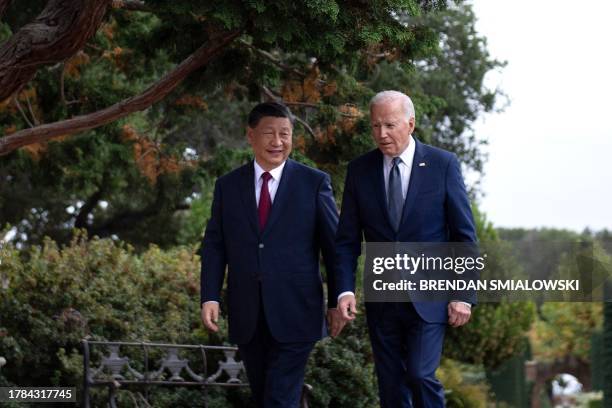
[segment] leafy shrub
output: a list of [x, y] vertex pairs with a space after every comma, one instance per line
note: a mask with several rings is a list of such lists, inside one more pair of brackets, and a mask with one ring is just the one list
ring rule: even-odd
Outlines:
[[[193, 248], [187, 247], [164, 251], [155, 246], [138, 255], [130, 245], [108, 239], [89, 238], [79, 231], [68, 246], [60, 248], [48, 238], [42, 247], [33, 247], [25, 254], [7, 243], [1, 250], [0, 277], [9, 283], [6, 289], [0, 289], [0, 354], [9, 361], [1, 373], [0, 380], [23, 386], [80, 386], [82, 382], [82, 361], [80, 341], [86, 337], [95, 340], [149, 341], [216, 345], [227, 344], [227, 321], [221, 318], [219, 334], [211, 334], [202, 329], [199, 314], [199, 260]], [[372, 358], [365, 325], [365, 317], [363, 313], [354, 325], [346, 328], [341, 339], [324, 341], [317, 345], [308, 368], [306, 381], [313, 385], [312, 406], [372, 406], [377, 397]], [[202, 398], [198, 390], [183, 389], [172, 391], [161, 389], [152, 392], [154, 407], [189, 407]], [[207, 399], [209, 407], [247, 406], [249, 390], [215, 390], [210, 390]], [[139, 397], [136, 393], [121, 391], [118, 397], [120, 406], [132, 406]], [[102, 405], [105, 390], [93, 394]]]
[[462, 364], [452, 359], [444, 358], [440, 367], [437, 371], [437, 376], [444, 385], [446, 397], [446, 406], [449, 408], [485, 408], [487, 405], [489, 391], [488, 386], [484, 380], [484, 373], [473, 375], [478, 379], [474, 381], [466, 381], [467, 374], [474, 371], [475, 367]]
[[[60, 248], [51, 240], [45, 240], [42, 247], [33, 247], [24, 255], [7, 243], [1, 250], [0, 276], [9, 285], [0, 291], [0, 352], [8, 361], [1, 371], [6, 380], [21, 386], [79, 386], [82, 382], [82, 363], [80, 340], [86, 337], [95, 340], [109, 340], [215, 344], [221, 344], [224, 335], [210, 335], [202, 330], [199, 318], [199, 260], [191, 247], [165, 251], [153, 246], [139, 255], [128, 245], [108, 239], [88, 238], [82, 233], [76, 233], [70, 245]], [[159, 406], [188, 406], [195, 396], [185, 397], [183, 391], [176, 393], [176, 402]], [[167, 391], [161, 399], [167, 402], [174, 394]]]

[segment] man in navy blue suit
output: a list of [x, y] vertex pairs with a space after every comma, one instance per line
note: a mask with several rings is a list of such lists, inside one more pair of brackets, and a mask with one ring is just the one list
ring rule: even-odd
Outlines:
[[318, 266], [321, 252], [326, 266], [330, 297], [327, 312], [332, 336], [337, 335], [345, 322], [337, 310], [333, 276], [334, 258], [334, 239], [339, 218], [328, 174], [288, 159], [292, 146], [293, 116], [285, 105], [269, 102], [255, 106], [248, 117], [247, 137], [255, 156], [253, 161], [221, 177], [216, 181], [210, 219], [203, 239], [201, 284], [202, 321], [208, 329], [216, 332], [223, 283], [227, 266], [227, 309], [230, 341], [237, 344], [246, 369], [256, 407], [298, 407], [307, 359], [316, 342], [327, 334], [322, 281]]
[[[373, 136], [378, 148], [350, 162], [347, 171], [341, 213], [336, 240], [336, 288], [338, 295], [338, 308], [347, 321], [353, 319], [356, 312], [355, 287], [355, 271], [363, 237], [368, 242], [476, 242], [476, 236], [474, 223], [458, 160], [452, 153], [419, 142], [412, 135], [415, 125], [414, 107], [408, 95], [395, 91], [384, 91], [374, 96], [370, 105], [371, 123]], [[438, 302], [424, 302], [408, 303], [366, 302], [366, 315], [375, 361], [381, 406], [387, 408], [418, 407], [444, 407], [444, 394], [442, 386], [434, 375], [441, 357], [446, 324], [456, 327], [468, 322], [471, 312], [471, 303], [462, 301]]]

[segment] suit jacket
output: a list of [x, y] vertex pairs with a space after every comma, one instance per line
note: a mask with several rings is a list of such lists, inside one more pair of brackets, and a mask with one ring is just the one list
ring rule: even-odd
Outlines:
[[[415, 154], [406, 198], [399, 230], [395, 232], [390, 223], [388, 214], [383, 172], [383, 155], [378, 148], [369, 152], [350, 162], [347, 171], [340, 219], [336, 240], [336, 284], [337, 294], [355, 290], [355, 271], [363, 237], [366, 242], [476, 242], [475, 227], [469, 201], [461, 173], [459, 162], [453, 153], [418, 142], [415, 137]], [[422, 302], [414, 304], [416, 310], [425, 321], [443, 323], [448, 319], [445, 302]]]
[[320, 252], [322, 252], [326, 267], [330, 292], [329, 307], [336, 306], [333, 271], [334, 263], [334, 240], [338, 219], [338, 215], [328, 174], [288, 159], [285, 165], [264, 231], [259, 229], [255, 191], [253, 161], [221, 177], [216, 181], [211, 216], [206, 229], [202, 248], [201, 301], [220, 300], [227, 265], [227, 299], [230, 341], [239, 344], [247, 343], [253, 337], [259, 312], [264, 312], [271, 333], [278, 342], [295, 342], [316, 341], [326, 335], [322, 279], [319, 269]]

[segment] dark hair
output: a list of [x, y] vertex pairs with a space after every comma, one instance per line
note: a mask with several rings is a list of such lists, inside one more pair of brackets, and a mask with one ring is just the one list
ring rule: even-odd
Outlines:
[[288, 118], [292, 125], [294, 120], [292, 114], [288, 107], [282, 103], [272, 102], [265, 102], [257, 105], [253, 108], [249, 114], [248, 119], [248, 126], [251, 128], [255, 128], [263, 117], [270, 117]]

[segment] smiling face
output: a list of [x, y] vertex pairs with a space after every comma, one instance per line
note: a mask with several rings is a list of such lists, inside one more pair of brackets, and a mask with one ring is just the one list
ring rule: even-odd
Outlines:
[[378, 147], [383, 154], [393, 157], [399, 156], [407, 147], [409, 143], [409, 138], [413, 131], [415, 126], [415, 121], [414, 117], [408, 118], [400, 99], [393, 99], [380, 102], [372, 106], [370, 112], [373, 137]]
[[247, 136], [249, 143], [252, 147], [257, 163], [267, 172], [281, 165], [288, 157], [292, 149], [292, 125], [289, 119], [284, 117], [265, 116], [260, 119], [258, 123], [254, 128], [247, 127]]

